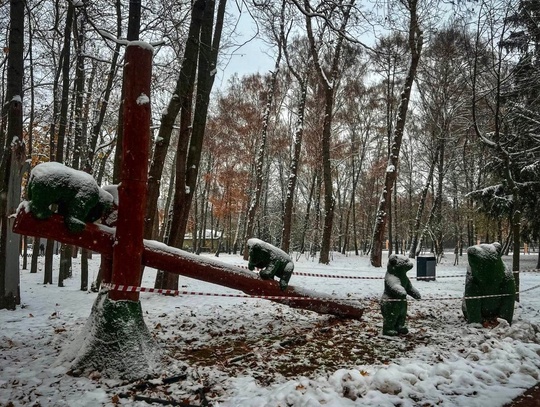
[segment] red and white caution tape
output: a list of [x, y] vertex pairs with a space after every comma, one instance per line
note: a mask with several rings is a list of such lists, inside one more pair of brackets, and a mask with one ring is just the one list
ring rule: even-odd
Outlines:
[[[327, 274], [317, 273], [297, 272], [293, 272], [293, 275], [300, 276], [314, 277], [323, 278], [348, 279], [371, 280], [384, 280], [384, 275], [378, 276], [357, 276], [345, 275]], [[445, 275], [429, 276], [415, 277], [411, 276], [410, 279], [415, 279], [419, 280], [440, 278], [444, 278], [465, 277], [465, 274], [461, 274], [457, 275]], [[244, 269], [248, 269], [247, 267], [240, 265], [236, 266]]]
[[[103, 284], [102, 287], [107, 290], [121, 291], [126, 292], [146, 292], [157, 293], [165, 295], [176, 295], [206, 296], [217, 297], [240, 298], [248, 298], [272, 300], [298, 300], [337, 301], [345, 300], [362, 301], [369, 300], [369, 298], [362, 298], [348, 297], [344, 298], [334, 297], [302, 297], [280, 296], [257, 295], [237, 294], [211, 293], [204, 292], [186, 291], [163, 289], [158, 289], [146, 287], [129, 286], [114, 284]], [[431, 297], [423, 298], [417, 301], [433, 301], [456, 300], [463, 300], [464, 297]], [[504, 297], [514, 295], [512, 294], [495, 294], [493, 295], [475, 296], [465, 297], [465, 300]], [[540, 284], [515, 293], [517, 295], [540, 288]], [[407, 299], [384, 299], [383, 302], [394, 302], [407, 301]]]
[[253, 298], [257, 299], [280, 300], [319, 300], [324, 301], [335, 300], [335, 298], [329, 297], [304, 297], [278, 296], [258, 295], [236, 294], [214, 293], [189, 291], [185, 291], [165, 289], [158, 289], [146, 287], [128, 286], [113, 284], [103, 284], [102, 287], [107, 290], [130, 292], [146, 292], [157, 293], [165, 295], [174, 295], [176, 296], [180, 295], [203, 296], [239, 298]]

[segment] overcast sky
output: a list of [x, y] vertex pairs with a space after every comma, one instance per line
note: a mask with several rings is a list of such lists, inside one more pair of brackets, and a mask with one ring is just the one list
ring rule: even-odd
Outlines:
[[[240, 45], [228, 47], [220, 55], [216, 80], [214, 87], [219, 89], [225, 87], [229, 78], [236, 72], [240, 77], [249, 74], [258, 72], [262, 73], [266, 73], [273, 69], [274, 65], [274, 60], [271, 54], [274, 51], [257, 34], [257, 30], [252, 18], [244, 8], [240, 13], [234, 1], [227, 11], [232, 14], [226, 19], [226, 24], [235, 24], [235, 19], [239, 18], [233, 39], [234, 43]], [[228, 42], [225, 38], [223, 42]]]

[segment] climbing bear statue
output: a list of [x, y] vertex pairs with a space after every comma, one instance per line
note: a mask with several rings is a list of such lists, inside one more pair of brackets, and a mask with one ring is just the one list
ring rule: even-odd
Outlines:
[[387, 268], [384, 281], [384, 292], [381, 299], [381, 310], [383, 318], [383, 335], [394, 336], [400, 334], [407, 334], [408, 330], [405, 323], [407, 314], [407, 294], [418, 300], [421, 299], [421, 295], [412, 285], [406, 274], [409, 270], [413, 268], [413, 262], [407, 257], [393, 254], [389, 256]]
[[281, 290], [285, 290], [292, 275], [294, 267], [291, 257], [287, 253], [276, 247], [259, 239], [253, 238], [248, 240], [247, 244], [249, 249], [249, 258], [248, 269], [253, 270], [256, 268], [260, 269], [259, 276], [265, 280], [274, 279], [275, 276], [280, 278], [279, 283]]
[[57, 162], [48, 162], [37, 165], [31, 172], [28, 184], [28, 194], [30, 210], [34, 217], [38, 219], [48, 219], [53, 213], [50, 206], [54, 204], [58, 205], [58, 213], [64, 217], [64, 221], [69, 231], [74, 232], [79, 232], [83, 230], [86, 222], [95, 222], [113, 207], [113, 196], [101, 188], [90, 174], [70, 168]]
[[[512, 323], [515, 301], [515, 294], [516, 288], [513, 274], [502, 261], [502, 247], [500, 243], [496, 242], [490, 244], [481, 244], [469, 247], [467, 251], [469, 265], [467, 269], [464, 297], [462, 304], [463, 313], [468, 323], [479, 323], [484, 324], [496, 322], [497, 318], [505, 319], [510, 324]], [[494, 296], [498, 297], [478, 298], [468, 298], [471, 297]]]

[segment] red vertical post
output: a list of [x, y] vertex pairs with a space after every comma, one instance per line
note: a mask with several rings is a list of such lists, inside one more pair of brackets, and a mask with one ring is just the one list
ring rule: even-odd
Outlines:
[[[137, 286], [140, 280], [142, 269], [143, 236], [147, 186], [147, 173], [149, 150], [150, 126], [150, 88], [153, 50], [150, 45], [136, 41], [131, 41], [126, 48], [124, 71], [125, 88], [122, 165], [121, 169], [120, 184], [118, 189], [119, 203], [115, 240], [113, 250], [112, 283], [131, 286]], [[139, 293], [111, 291], [108, 296], [113, 300], [124, 300], [139, 301]]]

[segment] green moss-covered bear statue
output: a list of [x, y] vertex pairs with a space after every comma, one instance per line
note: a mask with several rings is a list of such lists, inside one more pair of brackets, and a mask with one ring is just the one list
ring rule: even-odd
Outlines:
[[112, 207], [113, 196], [99, 187], [94, 179], [90, 174], [70, 168], [62, 164], [54, 162], [38, 164], [31, 172], [28, 185], [28, 197], [30, 201], [30, 211], [37, 219], [48, 219], [53, 213], [50, 207], [53, 203], [58, 205], [58, 213], [63, 216], [67, 228], [72, 232], [78, 232], [83, 230], [86, 222], [93, 222], [101, 218], [104, 213]]
[[259, 239], [253, 238], [248, 240], [249, 258], [248, 268], [251, 270], [257, 268], [261, 269], [259, 273], [260, 277], [265, 280], [272, 279], [276, 276], [280, 278], [279, 285], [281, 290], [285, 290], [292, 275], [294, 267], [291, 257], [287, 253], [276, 247]]
[[[389, 256], [384, 283], [384, 292], [381, 299], [381, 310], [383, 318], [383, 335], [394, 336], [400, 334], [407, 334], [408, 330], [405, 323], [407, 314], [407, 294], [416, 299], [420, 299], [421, 295], [412, 285], [406, 274], [413, 266], [413, 262], [407, 257], [393, 254]], [[400, 300], [398, 301], [390, 301], [392, 300]]]
[[[491, 244], [481, 244], [469, 247], [467, 251], [469, 265], [467, 271], [462, 309], [468, 323], [483, 323], [495, 322], [498, 317], [504, 319], [511, 325], [513, 317], [516, 291], [514, 277], [512, 271], [508, 269], [501, 259], [502, 249], [500, 243], [495, 242]], [[501, 295], [500, 297], [482, 298], [475, 298], [467, 299], [467, 297], [486, 296], [490, 295]]]

